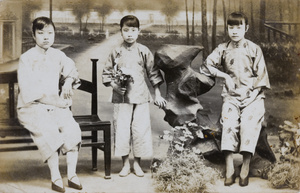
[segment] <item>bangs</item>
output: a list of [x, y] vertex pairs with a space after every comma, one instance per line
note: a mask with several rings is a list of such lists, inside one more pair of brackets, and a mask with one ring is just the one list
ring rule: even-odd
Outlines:
[[49, 24], [47, 24], [44, 22], [38, 22], [36, 25], [36, 29], [39, 30], [41, 30], [48, 25]]
[[235, 12], [231, 14], [230, 14], [227, 20], [227, 24], [230, 25], [242, 25], [244, 20], [246, 26], [247, 24], [248, 26], [248, 20], [246, 16], [242, 13]]
[[125, 25], [129, 27], [134, 27], [139, 28], [140, 26], [138, 18], [132, 15], [128, 15], [126, 16], [125, 16], [121, 19], [120, 24], [120, 28], [121, 28]]
[[54, 24], [49, 18], [45, 17], [39, 17], [35, 19], [32, 23], [32, 31], [34, 35], [36, 30], [41, 30], [45, 27], [50, 25], [54, 26], [53, 27], [55, 31], [55, 26]]
[[242, 25], [244, 20], [244, 18], [229, 18], [227, 22], [228, 25]]
[[139, 28], [139, 26], [137, 22], [138, 21], [131, 19], [133, 20], [128, 20], [124, 22], [124, 26], [125, 25], [129, 27], [134, 27]]

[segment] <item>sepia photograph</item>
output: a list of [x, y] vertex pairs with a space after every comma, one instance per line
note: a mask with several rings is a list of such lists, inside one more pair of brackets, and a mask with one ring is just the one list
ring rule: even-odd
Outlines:
[[0, 193], [46, 193], [50, 192], [127, 193], [300, 193], [300, 0], [0, 0]]

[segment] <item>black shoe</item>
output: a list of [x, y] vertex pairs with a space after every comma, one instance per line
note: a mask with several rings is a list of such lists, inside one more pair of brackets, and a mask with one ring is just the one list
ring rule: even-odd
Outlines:
[[58, 179], [53, 182], [52, 183], [52, 190], [59, 192], [65, 193], [63, 192], [65, 192], [65, 188], [63, 187], [61, 187], [55, 184], [56, 181], [61, 180], [63, 179]]
[[227, 178], [225, 177], [224, 185], [227, 186], [229, 186], [233, 184], [234, 183], [235, 183], [236, 176], [234, 172], [231, 177]]
[[74, 176], [70, 179], [68, 179], [68, 186], [70, 187], [78, 190], [82, 190], [82, 185], [81, 184], [77, 184], [71, 181], [74, 177], [78, 177], [76, 175]]
[[247, 177], [243, 179], [240, 177], [239, 180], [239, 185], [243, 187], [243, 186], [247, 186], [249, 182], [249, 175], [247, 175]]

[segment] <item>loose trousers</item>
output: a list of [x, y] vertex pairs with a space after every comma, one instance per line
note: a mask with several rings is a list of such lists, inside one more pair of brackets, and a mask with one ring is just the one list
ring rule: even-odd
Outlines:
[[222, 114], [221, 121], [223, 128], [222, 132], [221, 149], [236, 152], [249, 152], [254, 154], [258, 139], [261, 131], [262, 123], [264, 120], [265, 107], [264, 106], [264, 98], [259, 98], [250, 103], [247, 107], [241, 108], [236, 104], [232, 102], [228, 101], [223, 103], [222, 110]]
[[115, 139], [114, 148], [116, 156], [122, 156], [129, 155], [132, 145], [132, 149], [134, 157], [147, 157], [152, 156], [153, 151], [152, 142], [152, 134], [151, 129], [150, 116], [149, 103], [137, 104], [118, 103], [114, 105], [114, 129]]
[[32, 139], [37, 146], [42, 156], [43, 161], [45, 161], [55, 152], [59, 149], [64, 153], [74, 150], [77, 147], [77, 151], [81, 142], [81, 131], [78, 123], [74, 120], [73, 115], [69, 108], [61, 108], [53, 107], [49, 108], [49, 105], [38, 104], [34, 104], [30, 106], [18, 109], [18, 117], [20, 122], [26, 129], [30, 131]]

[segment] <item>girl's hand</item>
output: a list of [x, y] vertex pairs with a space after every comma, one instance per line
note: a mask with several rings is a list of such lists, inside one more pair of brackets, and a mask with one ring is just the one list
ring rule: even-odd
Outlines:
[[225, 77], [225, 85], [229, 93], [235, 92], [234, 91], [235, 87], [235, 83], [234, 83], [232, 78], [228, 75], [228, 76]]
[[43, 96], [41, 99], [37, 100], [41, 103], [45, 104], [50, 105], [61, 108], [66, 108], [70, 106], [71, 106], [71, 100], [63, 99], [63, 98], [56, 95], [52, 95], [50, 96]]
[[56, 100], [56, 104], [54, 106], [61, 108], [67, 108], [71, 106], [72, 104], [72, 100], [64, 99], [63, 100], [60, 96], [58, 100]]
[[254, 91], [246, 98], [242, 101], [240, 105], [241, 107], [245, 107], [249, 105], [250, 103], [254, 101], [257, 96], [259, 92], [259, 91], [258, 89], [254, 89], [256, 90], [252, 90]]
[[127, 88], [123, 88], [119, 85], [112, 81], [111, 84], [112, 87], [114, 91], [115, 91], [121, 95], [125, 95], [126, 89]]
[[62, 87], [62, 91], [60, 96], [65, 99], [68, 99], [72, 97], [74, 93], [73, 94], [72, 82], [73, 84], [73, 79], [71, 78], [67, 78], [65, 81], [64, 85]]
[[157, 95], [155, 96], [155, 100], [154, 104], [158, 106], [160, 108], [164, 108], [166, 106], [167, 102], [164, 98], [159, 95]]

